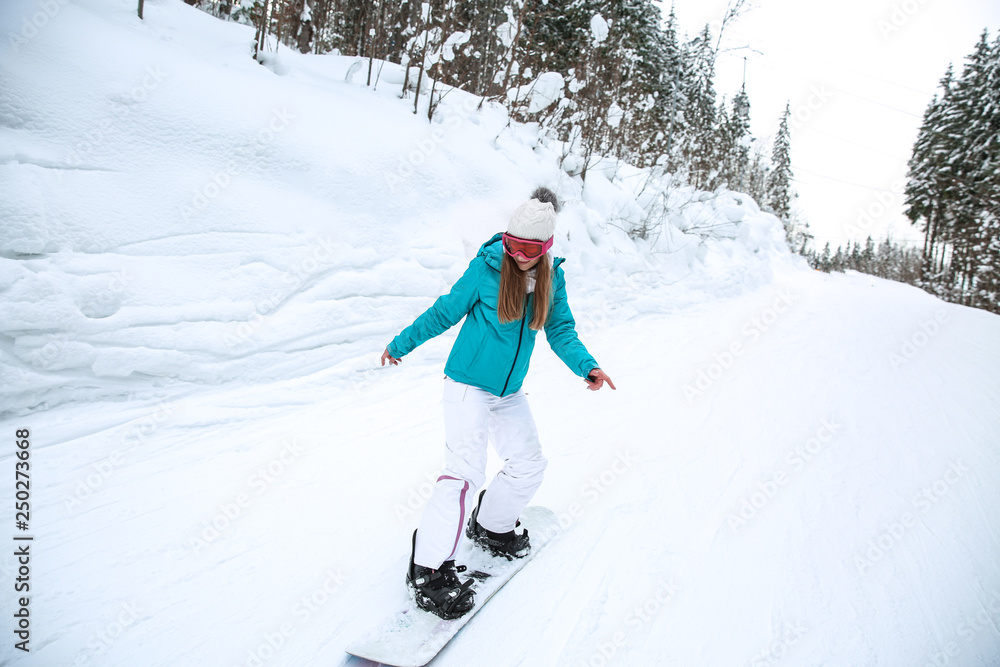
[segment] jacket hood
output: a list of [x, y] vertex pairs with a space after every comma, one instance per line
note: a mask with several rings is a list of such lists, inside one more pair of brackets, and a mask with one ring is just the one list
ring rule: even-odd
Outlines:
[[[483, 244], [478, 251], [477, 256], [482, 257], [490, 267], [497, 271], [501, 271], [501, 264], [504, 252], [502, 241], [502, 233], [497, 233]], [[557, 257], [553, 256], [553, 270], [566, 260], [561, 257]]]

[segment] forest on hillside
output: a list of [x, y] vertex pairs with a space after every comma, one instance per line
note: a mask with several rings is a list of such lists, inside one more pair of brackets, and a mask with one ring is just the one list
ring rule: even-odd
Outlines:
[[811, 249], [805, 253], [813, 267], [825, 271], [851, 269], [913, 284], [945, 300], [1000, 313], [1000, 100], [1000, 34], [991, 43], [988, 31], [984, 31], [958, 76], [950, 66], [940, 82], [940, 90], [924, 111], [923, 121], [909, 161], [905, 195], [906, 215], [924, 236], [922, 249], [906, 248], [886, 238], [876, 247], [872, 239], [830, 252], [829, 243], [821, 252]]
[[552, 144], [560, 146], [564, 170], [586, 179], [588, 169], [603, 158], [614, 158], [668, 177], [676, 184], [712, 191], [723, 187], [748, 194], [785, 223], [792, 246], [803, 248], [807, 236], [793, 224], [788, 109], [769, 147], [754, 138], [749, 131], [750, 99], [744, 89], [720, 96], [715, 89], [715, 66], [723, 31], [747, 9], [745, 0], [733, 0], [714, 35], [708, 25], [692, 36], [682, 32], [672, 9], [667, 15], [651, 0], [492, 0], [409, 2], [402, 0], [376, 0], [364, 3], [336, 0], [186, 0], [213, 15], [257, 26], [255, 57], [266, 62], [269, 50], [287, 47], [305, 53], [336, 53], [368, 59], [368, 84], [377, 82], [380, 62], [392, 62], [407, 68], [400, 97], [413, 97], [415, 114], [420, 96], [429, 96], [428, 116], [453, 87], [504, 105], [514, 121], [539, 124]]
[[[216, 16], [256, 26], [253, 56], [263, 63], [279, 47], [317, 54], [334, 53], [367, 59], [367, 84], [377, 85], [381, 62], [397, 63], [406, 69], [399, 96], [414, 99], [414, 114], [423, 111], [432, 119], [438, 104], [456, 87], [505, 106], [512, 120], [538, 124], [551, 146], [558, 147], [564, 170], [585, 180], [589, 168], [608, 157], [642, 168], [675, 187], [689, 185], [708, 192], [724, 188], [747, 194], [783, 221], [789, 246], [821, 270], [854, 269], [915, 284], [947, 300], [1000, 312], [1000, 92], [1000, 35], [991, 42], [986, 30], [958, 75], [950, 67], [941, 81], [941, 91], [928, 106], [910, 159], [906, 193], [906, 215], [924, 235], [923, 249], [902, 248], [889, 239], [830, 250], [812, 247], [808, 226], [794, 208], [788, 105], [768, 147], [749, 133], [751, 103], [745, 89], [718, 94], [715, 85], [715, 69], [725, 30], [747, 10], [746, 0], [731, 0], [714, 34], [708, 25], [691, 35], [682, 30], [672, 9], [665, 14], [653, 0], [434, 0], [426, 2], [399, 0], [185, 0]], [[629, 231], [642, 237], [646, 227]]]

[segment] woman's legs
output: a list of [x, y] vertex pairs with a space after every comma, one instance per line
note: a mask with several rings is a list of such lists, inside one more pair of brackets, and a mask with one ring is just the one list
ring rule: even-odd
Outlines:
[[526, 398], [522, 390], [496, 401], [490, 415], [490, 437], [498, 454], [505, 462], [503, 469], [499, 472], [484, 496], [478, 513], [478, 523], [487, 530], [498, 533], [513, 531], [518, 518], [541, 484], [547, 461], [542, 452], [535, 423]]
[[463, 531], [476, 491], [484, 483], [490, 418], [489, 393], [446, 378], [444, 390], [444, 416], [446, 439], [446, 458], [445, 467], [438, 479], [431, 497], [422, 515], [418, 530], [414, 554], [414, 563], [437, 570], [443, 562], [453, 558]]
[[537, 432], [527, 401], [522, 391], [500, 398], [478, 388], [446, 379], [444, 391], [444, 415], [446, 438], [446, 463], [422, 516], [417, 533], [414, 557], [415, 564], [434, 569], [454, 557], [477, 490], [484, 484], [488, 442], [491, 438], [496, 452], [506, 463], [483, 498], [478, 517], [479, 524], [490, 531], [501, 533], [513, 530], [518, 517], [541, 483], [547, 461], [542, 454]]

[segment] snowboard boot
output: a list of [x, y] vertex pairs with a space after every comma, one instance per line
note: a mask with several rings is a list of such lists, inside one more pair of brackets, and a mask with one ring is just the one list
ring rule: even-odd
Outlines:
[[474, 608], [474, 591], [470, 589], [475, 579], [468, 579], [464, 583], [459, 580], [458, 573], [466, 571], [465, 565], [456, 567], [453, 560], [445, 561], [437, 570], [414, 564], [413, 555], [415, 549], [416, 531], [413, 533], [413, 547], [406, 577], [407, 586], [412, 593], [418, 607], [447, 620], [459, 618]]
[[[526, 557], [530, 551], [530, 543], [527, 528], [520, 534], [516, 534], [513, 530], [503, 533], [497, 533], [483, 528], [478, 522], [478, 515], [485, 490], [480, 492], [477, 504], [469, 519], [466, 530], [466, 536], [478, 545], [496, 557], [503, 557], [509, 560]], [[515, 527], [520, 525], [519, 520]]]

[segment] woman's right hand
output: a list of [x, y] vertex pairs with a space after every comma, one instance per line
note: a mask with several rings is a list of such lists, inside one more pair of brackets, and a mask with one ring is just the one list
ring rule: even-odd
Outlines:
[[401, 362], [401, 358], [394, 358], [389, 351], [387, 347], [381, 357], [381, 364], [383, 367], [388, 359], [391, 365], [397, 365]]
[[609, 377], [599, 368], [593, 368], [586, 378], [584, 378], [587, 383], [587, 388], [593, 391], [596, 391], [603, 387], [605, 382], [610, 386], [613, 391], [617, 389]]

